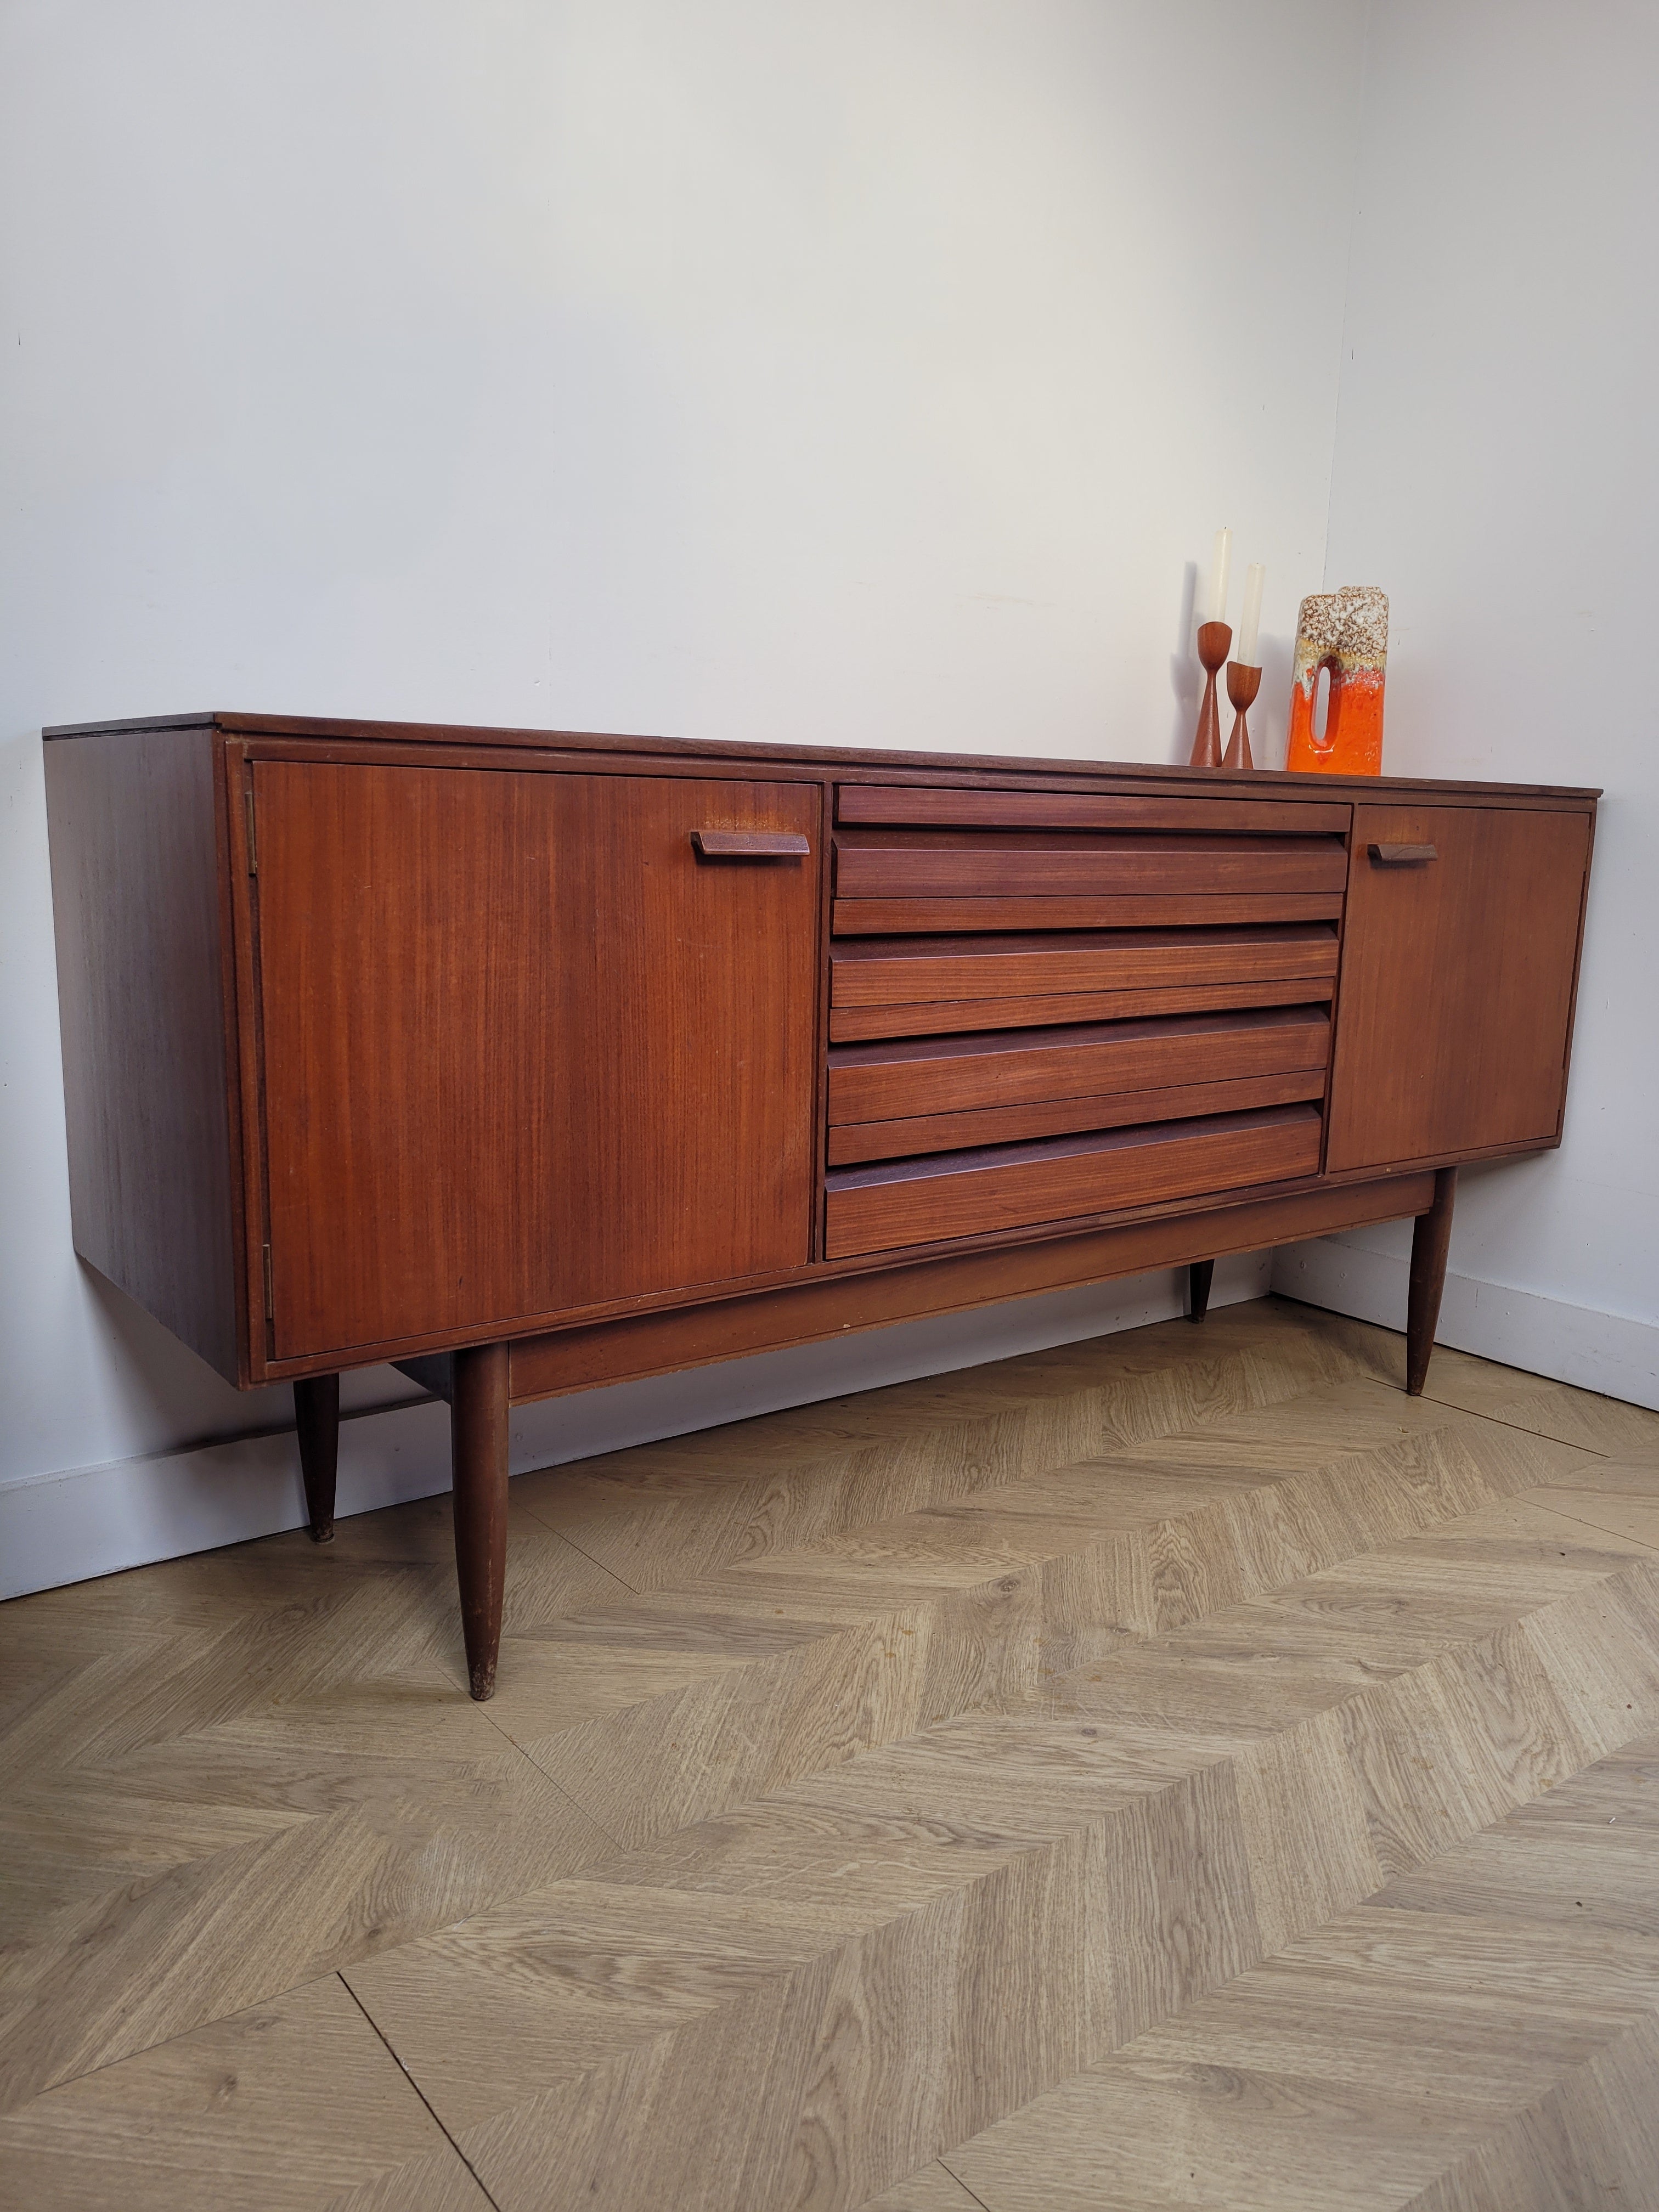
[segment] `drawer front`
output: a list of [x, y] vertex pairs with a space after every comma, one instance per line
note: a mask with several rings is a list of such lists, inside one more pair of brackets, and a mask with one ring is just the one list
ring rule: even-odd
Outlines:
[[837, 898], [832, 910], [832, 928], [837, 936], [919, 933], [952, 934], [984, 931], [1011, 933], [1042, 929], [1156, 928], [1335, 920], [1343, 911], [1340, 890], [1317, 893], [1211, 893], [1200, 901], [1184, 893], [1112, 893], [1079, 896]]
[[834, 849], [837, 899], [1039, 897], [1066, 898], [1129, 893], [1183, 895], [1197, 903], [1184, 920], [1201, 921], [1204, 899], [1224, 894], [1340, 894], [1346, 877], [1346, 850], [1340, 838], [1187, 837], [1116, 836], [1073, 836], [962, 832], [838, 831]]
[[951, 1151], [1004, 1146], [1048, 1136], [1207, 1116], [1322, 1097], [1326, 1071], [1319, 1067], [1267, 1075], [856, 1123], [830, 1127], [827, 1156], [830, 1167]]
[[1133, 1127], [1102, 1134], [948, 1155], [893, 1165], [830, 1171], [826, 1212], [826, 1256], [836, 1259], [1042, 1224], [1315, 1174], [1319, 1164], [1321, 1117], [1316, 1107], [1303, 1104], [1188, 1121]]
[[1117, 1021], [1226, 1008], [1292, 1006], [1331, 998], [1332, 981], [1290, 978], [1237, 984], [1206, 984], [1132, 990], [1040, 994], [1000, 999], [926, 1001], [907, 1006], [831, 1008], [831, 1042], [941, 1036], [994, 1029]]
[[837, 821], [845, 824], [1022, 827], [1341, 836], [1349, 830], [1351, 807], [1320, 799], [1200, 798], [1184, 799], [1098, 793], [940, 787], [932, 785], [842, 785], [838, 793]]
[[1013, 937], [866, 939], [837, 944], [832, 956], [832, 1006], [841, 1008], [906, 1006], [927, 1001], [978, 1000], [1286, 980], [1329, 981], [1336, 973], [1337, 940], [1334, 928], [1321, 924], [1295, 924], [1250, 929], [1066, 933]]
[[1167, 1018], [1163, 1019], [832, 1049], [829, 1087], [830, 1123], [836, 1125], [939, 1114], [1306, 1070], [1322, 1070], [1328, 1056], [1330, 1024], [1322, 1006]]

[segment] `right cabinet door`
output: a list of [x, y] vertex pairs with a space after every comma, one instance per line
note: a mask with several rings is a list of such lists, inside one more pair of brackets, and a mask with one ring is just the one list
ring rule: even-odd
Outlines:
[[[1559, 1129], [1590, 828], [1589, 814], [1507, 808], [1368, 805], [1356, 807], [1336, 1022], [1327, 1164], [1330, 1171], [1389, 1165], [1554, 1139]], [[1409, 848], [1432, 848], [1432, 857], [1408, 857]]]

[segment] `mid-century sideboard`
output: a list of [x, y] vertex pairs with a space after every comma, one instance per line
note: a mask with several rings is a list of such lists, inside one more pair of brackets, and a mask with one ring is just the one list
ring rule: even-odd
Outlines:
[[46, 751], [76, 1250], [240, 1388], [291, 1380], [313, 1534], [331, 1533], [341, 1370], [393, 1360], [450, 1400], [462, 1614], [473, 1696], [493, 1689], [501, 1618], [510, 1404], [1159, 1267], [1189, 1265], [1193, 1318], [1202, 1317], [1214, 1258], [1392, 1218], [1414, 1217], [1407, 1387], [1421, 1389], [1438, 1311], [1457, 1166], [1559, 1142], [1596, 794], [1588, 790], [1222, 772], [1000, 757], [711, 744], [222, 714], [48, 730]]

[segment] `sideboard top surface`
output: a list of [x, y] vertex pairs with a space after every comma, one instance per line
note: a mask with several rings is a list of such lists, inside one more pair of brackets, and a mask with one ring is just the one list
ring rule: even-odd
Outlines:
[[923, 750], [848, 748], [802, 744], [704, 740], [483, 726], [260, 714], [213, 711], [47, 726], [41, 734], [49, 741], [126, 732], [213, 728], [232, 737], [395, 744], [470, 745], [647, 757], [684, 757], [799, 765], [805, 768], [997, 777], [1111, 779], [1133, 786], [1261, 793], [1267, 786], [1287, 798], [1328, 799], [1339, 793], [1356, 799], [1381, 793], [1450, 799], [1463, 796], [1587, 807], [1601, 795], [1600, 788], [1440, 779], [1376, 777], [1351, 778], [1275, 770], [1233, 771], [1158, 763]]

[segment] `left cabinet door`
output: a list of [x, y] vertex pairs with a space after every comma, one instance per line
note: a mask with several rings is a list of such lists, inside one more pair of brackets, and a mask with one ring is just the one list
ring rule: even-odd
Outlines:
[[[273, 1357], [279, 1361], [493, 1333], [573, 1310], [788, 1269], [810, 1258], [818, 988], [820, 790], [811, 784], [283, 761], [255, 764], [257, 948]], [[720, 863], [700, 860], [691, 833], [713, 830], [804, 832], [809, 857]]]

